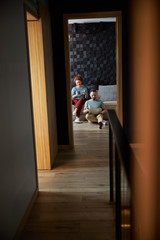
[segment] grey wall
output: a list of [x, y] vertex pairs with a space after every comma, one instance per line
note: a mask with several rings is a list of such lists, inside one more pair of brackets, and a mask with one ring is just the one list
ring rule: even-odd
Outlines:
[[34, 193], [37, 188], [34, 145], [32, 122], [31, 104], [27, 55], [27, 50], [25, 28], [23, 0], [17, 0], [12, 1], [8, 0], [1, 0], [0, 7], [0, 110], [0, 174], [0, 239], [12, 239], [18, 227]]

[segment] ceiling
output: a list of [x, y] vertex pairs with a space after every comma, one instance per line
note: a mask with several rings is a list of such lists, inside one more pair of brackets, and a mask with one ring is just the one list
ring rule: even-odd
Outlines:
[[107, 22], [116, 22], [116, 17], [109, 17], [107, 18], [93, 18], [79, 19], [70, 19], [68, 20], [68, 24], [81, 23], [81, 24], [84, 23], [92, 23]]

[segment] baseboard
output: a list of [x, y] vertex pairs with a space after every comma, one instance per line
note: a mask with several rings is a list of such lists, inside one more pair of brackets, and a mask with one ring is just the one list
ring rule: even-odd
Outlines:
[[66, 150], [73, 149], [73, 146], [71, 145], [58, 145], [58, 150]]
[[23, 230], [29, 215], [33, 205], [37, 197], [38, 192], [38, 188], [37, 188], [33, 196], [27, 209], [23, 217], [19, 226], [15, 235], [14, 240], [16, 240], [20, 239], [20, 236]]

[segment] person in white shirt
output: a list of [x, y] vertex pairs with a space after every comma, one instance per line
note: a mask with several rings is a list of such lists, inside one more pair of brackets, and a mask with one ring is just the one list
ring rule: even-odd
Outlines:
[[89, 122], [98, 122], [99, 126], [100, 130], [101, 129], [103, 125], [102, 121], [103, 123], [103, 115], [106, 111], [106, 108], [103, 102], [102, 101], [97, 99], [97, 92], [95, 90], [91, 90], [90, 95], [91, 99], [87, 100], [85, 103], [83, 112], [86, 113], [86, 118], [88, 121]]

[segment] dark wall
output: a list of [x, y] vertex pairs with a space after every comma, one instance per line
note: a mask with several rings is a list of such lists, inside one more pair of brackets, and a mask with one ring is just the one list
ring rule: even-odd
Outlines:
[[25, 25], [25, 21], [23, 1], [16, 0], [12, 1], [8, 0], [2, 0], [0, 10], [0, 27], [1, 31], [0, 44], [0, 105], [1, 112], [0, 123], [0, 131], [1, 135], [0, 142], [1, 164], [0, 171], [0, 181], [1, 185], [0, 190], [1, 194], [0, 201], [0, 239], [13, 239], [19, 225], [37, 188], [36, 169], [36, 162], [33, 131], [31, 97], [29, 71]]
[[53, 33], [52, 31], [53, 37], [52, 35], [53, 45], [53, 55], [54, 69], [55, 89], [56, 105], [57, 125], [57, 129], [58, 145], [65, 145], [69, 144], [68, 124], [67, 105], [66, 85], [65, 72], [65, 68], [64, 49], [64, 45], [63, 24], [63, 16], [62, 11], [59, 6], [53, 6], [53, 2], [51, 1], [50, 5], [51, 11], [51, 21], [52, 27]]
[[74, 79], [75, 75], [80, 74], [83, 76], [84, 84], [85, 86], [111, 85], [116, 84], [116, 43], [115, 38], [116, 26], [115, 22], [101, 22], [98, 23], [69, 24], [69, 40], [70, 56], [71, 78], [71, 87], [75, 86]]
[[57, 117], [58, 137], [58, 145], [67, 145], [69, 141], [68, 132], [67, 112], [66, 89], [65, 69], [64, 48], [63, 20], [63, 13], [75, 13], [94, 12], [117, 11], [122, 11], [122, 42], [123, 40], [122, 47], [122, 64], [123, 77], [122, 75], [123, 81], [123, 113], [124, 111], [123, 118], [123, 124], [125, 132], [129, 140], [129, 97], [128, 99], [129, 91], [128, 62], [128, 35], [129, 30], [128, 23], [128, 3], [123, 1], [102, 1], [96, 2], [92, 2], [91, 5], [89, 0], [84, 1], [82, 0], [80, 4], [68, 1], [63, 2], [63, 5], [60, 1], [58, 2], [52, 1], [50, 0], [49, 5], [50, 6], [53, 35], [53, 52], [54, 68], [55, 78], [56, 100]]

